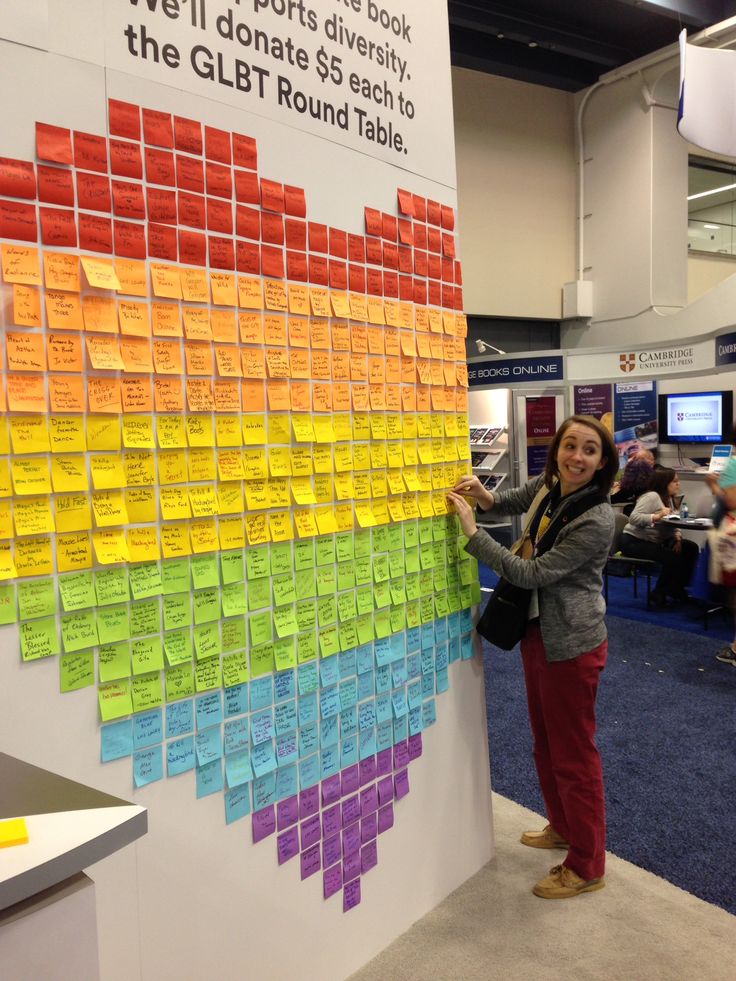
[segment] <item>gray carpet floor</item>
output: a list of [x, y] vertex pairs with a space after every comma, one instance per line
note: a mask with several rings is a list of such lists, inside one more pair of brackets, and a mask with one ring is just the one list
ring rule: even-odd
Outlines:
[[718, 907], [708, 904], [652, 874], [609, 854], [604, 890], [561, 901], [546, 901], [534, 897], [530, 887], [564, 856], [564, 852], [528, 849], [517, 843], [521, 830], [542, 828], [545, 820], [504, 797], [493, 795], [496, 853], [494, 859], [350, 979], [354, 981], [528, 981], [535, 979], [551, 981], [641, 981], [732, 981], [736, 976], [736, 918]]

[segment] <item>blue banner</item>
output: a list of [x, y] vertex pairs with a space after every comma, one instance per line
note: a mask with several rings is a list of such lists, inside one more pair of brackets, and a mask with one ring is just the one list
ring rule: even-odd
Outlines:
[[715, 337], [715, 365], [717, 366], [736, 363], [736, 332], [732, 332]]
[[500, 385], [506, 387], [515, 386], [521, 383], [531, 383], [536, 384], [562, 381], [564, 376], [562, 356], [521, 356], [517, 357], [479, 362], [469, 362], [468, 367], [469, 387]]
[[656, 381], [620, 383], [614, 384], [614, 439], [618, 448], [620, 465], [624, 466], [629, 456], [641, 449], [655, 450], [658, 443]]

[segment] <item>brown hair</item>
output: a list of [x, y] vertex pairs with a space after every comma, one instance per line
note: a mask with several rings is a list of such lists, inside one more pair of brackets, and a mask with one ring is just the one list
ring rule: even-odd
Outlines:
[[648, 490], [656, 492], [667, 506], [670, 496], [667, 489], [669, 485], [677, 476], [676, 470], [666, 468], [660, 468], [653, 472], [648, 484]]
[[547, 459], [544, 473], [545, 485], [550, 489], [559, 475], [557, 464], [557, 455], [560, 444], [565, 433], [572, 425], [577, 424], [583, 425], [595, 431], [599, 438], [601, 443], [603, 466], [595, 472], [591, 482], [603, 493], [609, 493], [619, 467], [618, 452], [610, 431], [598, 420], [594, 416], [575, 414], [564, 420], [557, 430], [548, 450]]

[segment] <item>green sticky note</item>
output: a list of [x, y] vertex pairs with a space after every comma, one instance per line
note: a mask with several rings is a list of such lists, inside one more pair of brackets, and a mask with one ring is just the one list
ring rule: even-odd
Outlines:
[[445, 564], [446, 550], [444, 543], [440, 542], [434, 542], [432, 546], [432, 551], [434, 566], [437, 567]]
[[335, 535], [336, 559], [338, 563], [351, 562], [354, 557], [354, 538], [352, 532], [340, 532]]
[[404, 542], [401, 524], [393, 524], [388, 526], [387, 527], [386, 532], [387, 548], [390, 553], [398, 550], [402, 550], [404, 546]]
[[131, 642], [130, 649], [133, 673], [137, 675], [162, 670], [164, 666], [163, 648], [161, 636], [135, 639]]
[[248, 610], [250, 611], [270, 607], [271, 603], [271, 582], [269, 578], [262, 578], [255, 580], [249, 580], [247, 587]]
[[373, 588], [370, 585], [357, 588], [355, 592], [356, 597], [357, 609], [359, 615], [373, 614], [374, 604]]
[[281, 671], [296, 667], [297, 662], [294, 636], [278, 639], [273, 645], [275, 666], [277, 671]]
[[339, 637], [337, 627], [328, 627], [318, 630], [320, 652], [322, 657], [329, 657], [339, 652]]
[[352, 561], [340, 562], [337, 566], [337, 586], [338, 590], [343, 590], [352, 588], [356, 585], [355, 576], [355, 569], [354, 562]]
[[220, 659], [219, 657], [212, 657], [205, 660], [198, 661], [194, 669], [195, 688], [198, 693], [216, 689], [222, 687], [222, 673]]
[[164, 634], [163, 638], [165, 655], [169, 665], [174, 666], [182, 663], [186, 661], [191, 661], [193, 653], [192, 642], [190, 630], [185, 628]]
[[[471, 586], [461, 586], [460, 591], [460, 603], [461, 609], [469, 609], [474, 605], [472, 591], [475, 584]], [[480, 588], [478, 584], [478, 589], [480, 593]]]
[[228, 617], [245, 614], [247, 611], [247, 600], [245, 583], [241, 582], [236, 582], [231, 584], [223, 586], [221, 592], [221, 599], [223, 616]]
[[69, 612], [96, 606], [96, 596], [91, 572], [78, 572], [64, 575], [58, 577], [59, 591], [61, 597], [63, 610]]
[[299, 632], [316, 628], [317, 616], [317, 601], [312, 599], [297, 601], [296, 608], [296, 619]]
[[131, 566], [129, 570], [129, 580], [130, 588], [135, 599], [142, 599], [161, 595], [163, 588], [161, 572], [158, 562], [148, 562], [137, 565]]
[[60, 670], [60, 689], [62, 693], [92, 686], [95, 682], [94, 667], [94, 651], [89, 650], [81, 653], [77, 653], [62, 655], [59, 660]]
[[279, 575], [293, 572], [294, 564], [291, 542], [286, 542], [276, 543], [271, 545], [270, 563], [272, 575]]
[[425, 597], [430, 596], [434, 593], [433, 579], [433, 575], [431, 570], [427, 571], [423, 571], [419, 573], [420, 592], [420, 596]]
[[418, 522], [419, 540], [420, 544], [432, 543], [432, 518], [420, 518]]
[[390, 587], [388, 582], [380, 582], [375, 585], [373, 591], [374, 597], [374, 601], [376, 608], [381, 609], [390, 605], [391, 601]]
[[331, 595], [320, 598], [317, 605], [318, 609], [318, 622], [320, 627], [326, 626], [337, 622], [337, 603], [335, 595]]
[[120, 642], [115, 644], [101, 645], [98, 649], [98, 664], [99, 680], [103, 683], [129, 677], [131, 673], [130, 652], [130, 646], [128, 642]]
[[298, 571], [304, 569], [313, 567], [315, 563], [314, 543], [312, 539], [294, 541], [294, 555], [295, 569]]
[[248, 580], [261, 578], [270, 575], [270, 551], [268, 546], [259, 546], [246, 549], [246, 574]]
[[224, 653], [233, 651], [237, 651], [246, 647], [246, 625], [244, 616], [239, 616], [234, 618], [223, 620], [221, 624], [221, 635], [222, 649]]
[[133, 712], [137, 713], [161, 706], [164, 702], [162, 685], [160, 672], [156, 671], [138, 676], [134, 676], [131, 680], [131, 694], [133, 706]]
[[220, 561], [223, 584], [227, 585], [239, 582], [243, 582], [245, 578], [245, 564], [242, 550], [234, 550], [232, 551], [224, 552], [220, 554]]
[[265, 612], [256, 613], [249, 616], [249, 628], [252, 647], [271, 641], [273, 636], [273, 617], [271, 611], [263, 611]]
[[360, 644], [368, 643], [373, 641], [375, 637], [374, 630], [373, 613], [357, 617], [355, 623]]
[[161, 572], [163, 593], [167, 595], [184, 592], [188, 592], [191, 588], [190, 562], [188, 557], [178, 559], [170, 559], [162, 563]]
[[55, 583], [52, 579], [18, 583], [17, 596], [20, 616], [22, 620], [47, 616], [53, 616], [56, 612], [56, 594]]
[[223, 683], [224, 687], [232, 687], [249, 681], [249, 671], [246, 651], [242, 650], [228, 655], [222, 658], [222, 669]]
[[420, 618], [422, 623], [425, 624], [432, 621], [435, 618], [433, 597], [422, 597], [419, 602], [420, 604]]
[[374, 555], [373, 560], [373, 578], [376, 583], [386, 582], [390, 576], [388, 556], [384, 554], [385, 555]]
[[157, 596], [143, 601], [139, 601], [130, 605], [130, 632], [133, 637], [142, 636], [159, 632], [161, 628], [161, 620], [160, 601]]
[[364, 557], [360, 558], [356, 557], [355, 562], [355, 581], [358, 586], [369, 584], [373, 581], [371, 557]]
[[443, 617], [448, 615], [450, 613], [447, 592], [441, 592], [436, 594], [435, 595], [434, 600], [435, 612], [438, 617]]
[[168, 702], [180, 699], [194, 695], [194, 676], [192, 663], [188, 662], [167, 668], [165, 675], [166, 698]]
[[392, 579], [389, 584], [392, 604], [396, 605], [405, 603], [407, 598], [406, 596], [405, 583], [405, 579]]
[[337, 588], [336, 573], [334, 565], [318, 568], [317, 573], [317, 595], [320, 597], [327, 595], [334, 594]]
[[411, 629], [420, 626], [421, 623], [419, 605], [418, 601], [407, 603], [405, 607], [406, 613], [406, 619], [407, 627]]
[[250, 651], [251, 676], [255, 678], [274, 671], [274, 652], [272, 643], [266, 643], [261, 645], [253, 646]]
[[193, 604], [194, 620], [195, 624], [199, 624], [213, 621], [219, 619], [220, 615], [220, 600], [218, 588], [209, 588], [193, 592]]
[[405, 579], [405, 584], [407, 600], [411, 601], [419, 599], [420, 595], [420, 582], [418, 574], [407, 575]]
[[420, 562], [419, 547], [408, 549], [404, 552], [405, 561], [405, 569], [406, 573], [415, 573], [420, 571], [421, 566]]
[[357, 610], [355, 592], [352, 590], [344, 593], [340, 593], [337, 597], [337, 609], [340, 621], [343, 622], [357, 616]]
[[273, 621], [279, 638], [290, 636], [297, 633], [298, 629], [294, 607], [290, 605], [278, 608], [273, 611]]
[[445, 520], [445, 516], [437, 516], [431, 519], [432, 523], [432, 533], [433, 541], [437, 542], [446, 540], [447, 534], [447, 525]]
[[198, 626], [194, 628], [193, 639], [196, 656], [197, 660], [202, 660], [221, 653], [221, 643], [220, 638], [219, 623]]
[[318, 567], [333, 563], [335, 562], [335, 543], [333, 535], [328, 535], [319, 537], [315, 540], [316, 563]]
[[401, 606], [392, 606], [390, 610], [390, 627], [393, 634], [404, 630], [406, 625], [405, 608], [402, 604]]
[[0, 625], [5, 625], [16, 622], [18, 618], [16, 590], [15, 584], [0, 584]]
[[297, 598], [293, 573], [273, 577], [272, 582], [274, 602], [275, 606], [280, 606], [290, 603], [294, 603]]
[[356, 559], [361, 558], [370, 557], [371, 553], [371, 542], [370, 529], [363, 529], [354, 533], [354, 554]]
[[376, 636], [379, 640], [388, 637], [391, 633], [390, 613], [387, 609], [374, 614], [374, 627]]
[[412, 520], [403, 523], [404, 547], [407, 549], [418, 546], [419, 541], [417, 520]]
[[317, 595], [316, 571], [312, 568], [306, 569], [295, 572], [295, 591], [297, 600], [301, 600], [313, 597]]
[[445, 569], [445, 573], [448, 586], [448, 589], [459, 589], [460, 583], [460, 577], [459, 568], [456, 566], [447, 566]]
[[218, 564], [218, 558], [216, 554], [201, 555], [193, 556], [190, 563], [193, 585], [195, 589], [200, 589], [218, 586], [220, 582]]
[[458, 613], [462, 608], [462, 603], [459, 590], [448, 590], [447, 594], [450, 613]]
[[119, 606], [97, 609], [97, 628], [100, 643], [105, 644], [130, 639], [130, 631], [129, 612], [127, 604]]
[[440, 568], [436, 568], [433, 573], [433, 583], [435, 592], [441, 591], [445, 591], [448, 587], [447, 573], [445, 567]]
[[60, 653], [60, 647], [56, 621], [55, 617], [49, 617], [20, 624], [20, 636], [22, 660], [27, 661], [55, 655]]
[[404, 554], [403, 550], [401, 551], [393, 552], [389, 553], [389, 574], [392, 579], [404, 575], [405, 571]]
[[430, 569], [433, 567], [434, 559], [433, 552], [431, 544], [424, 544], [419, 546], [420, 566], [422, 570]]
[[186, 592], [163, 596], [163, 614], [164, 630], [171, 630], [186, 626], [191, 626], [193, 619], [191, 600], [191, 593]]
[[358, 646], [359, 642], [357, 628], [355, 621], [350, 621], [340, 625], [339, 631], [340, 651], [346, 651]]
[[471, 586], [471, 591], [472, 601], [473, 605], [478, 605], [481, 601], [481, 597], [480, 582], [474, 582]]
[[372, 529], [372, 550], [374, 554], [387, 551], [388, 547], [388, 535], [386, 526], [379, 526]]
[[64, 652], [69, 653], [95, 646], [98, 642], [96, 621], [94, 609], [64, 614], [61, 618], [61, 630]]
[[128, 601], [130, 597], [128, 575], [128, 569], [123, 567], [106, 569], [95, 572], [95, 587], [98, 605], [103, 606]]
[[130, 681], [126, 680], [113, 681], [100, 686], [98, 690], [98, 699], [101, 720], [104, 722], [130, 715], [133, 710], [132, 703]]
[[299, 634], [296, 638], [297, 656], [298, 663], [301, 664], [313, 660], [317, 657], [317, 637], [315, 632], [311, 631]]

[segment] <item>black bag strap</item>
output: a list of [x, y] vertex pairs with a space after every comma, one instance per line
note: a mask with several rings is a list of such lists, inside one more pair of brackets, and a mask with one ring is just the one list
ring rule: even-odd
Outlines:
[[[565, 506], [557, 511], [535, 548], [535, 552], [537, 556], [545, 553], [552, 548], [559, 533], [564, 527], [590, 509], [602, 503], [607, 503], [608, 497], [596, 489], [590, 491], [571, 501]], [[550, 494], [547, 506], [554, 505], [560, 500], [559, 484], [557, 484]], [[535, 514], [535, 532], [545, 510], [540, 506], [538, 510], [538, 520]]]

